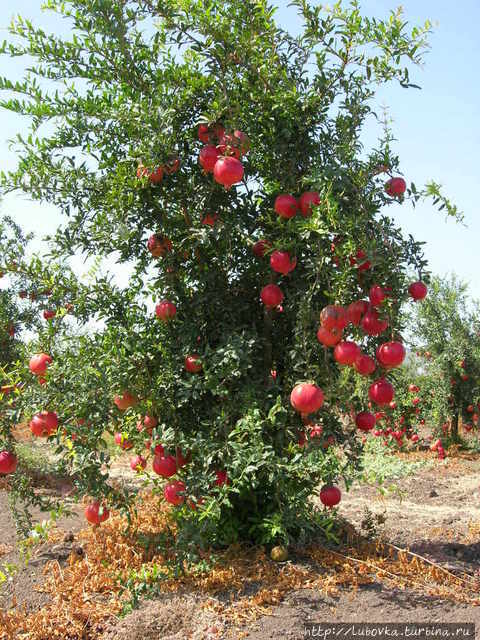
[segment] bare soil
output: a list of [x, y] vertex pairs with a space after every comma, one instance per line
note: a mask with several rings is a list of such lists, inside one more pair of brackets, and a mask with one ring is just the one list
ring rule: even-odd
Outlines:
[[[198, 594], [170, 595], [143, 602], [140, 608], [118, 621], [113, 620], [100, 640], [164, 640], [228, 638], [248, 638], [261, 640], [269, 638], [304, 638], [305, 621], [324, 622], [475, 622], [480, 639], [480, 608], [425, 596], [409, 589], [399, 590], [376, 583], [353, 590], [343, 589], [335, 598], [310, 589], [291, 592], [282, 603], [254, 622], [234, 630], [221, 616], [206, 610], [204, 597]], [[365, 517], [368, 512], [379, 516], [386, 521], [377, 526], [377, 535], [400, 547], [407, 547], [456, 573], [480, 574], [480, 534], [472, 536], [472, 523], [480, 523], [480, 471], [478, 459], [455, 458], [418, 471], [416, 475], [395, 481], [398, 489], [382, 496], [377, 488], [363, 485], [354, 487], [341, 502], [340, 514], [359, 529], [365, 528]], [[40, 607], [46, 598], [38, 589], [46, 561], [55, 558], [62, 565], [77, 544], [75, 532], [85, 524], [79, 506], [73, 506], [74, 514], [58, 522], [64, 536], [57, 544], [42, 545], [36, 549], [26, 568], [21, 569], [0, 590], [0, 608], [10, 608], [13, 596], [30, 610]], [[15, 546], [14, 526], [8, 510], [5, 490], [0, 492], [0, 567], [6, 563], [21, 563]], [[34, 513], [38, 520], [44, 519], [44, 514]]]

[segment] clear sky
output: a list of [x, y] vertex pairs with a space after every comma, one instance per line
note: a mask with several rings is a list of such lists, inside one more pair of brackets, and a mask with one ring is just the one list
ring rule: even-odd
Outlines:
[[[430, 39], [431, 49], [427, 54], [425, 68], [415, 70], [410, 80], [422, 86], [422, 90], [406, 90], [394, 85], [384, 87], [378, 97], [378, 105], [388, 105], [403, 170], [408, 183], [411, 179], [419, 186], [432, 179], [443, 184], [444, 192], [464, 211], [467, 228], [445, 220], [429, 203], [420, 205], [414, 211], [408, 204], [388, 210], [405, 231], [427, 242], [425, 250], [432, 271], [441, 275], [453, 271], [471, 284], [471, 294], [480, 299], [480, 280], [477, 276], [476, 262], [480, 232], [476, 191], [480, 186], [480, 164], [477, 158], [480, 148], [480, 84], [478, 80], [478, 64], [480, 60], [480, 39], [477, 32], [480, 19], [480, 0], [463, 0], [458, 5], [450, 0], [403, 0], [405, 19], [415, 24], [429, 18], [434, 22], [434, 32]], [[13, 216], [25, 229], [34, 231], [38, 234], [52, 232], [61, 220], [59, 213], [53, 208], [28, 201], [25, 197], [12, 194], [4, 200], [1, 211]], [[7, 36], [6, 28], [14, 12], [31, 19], [45, 28], [58, 32], [66, 28], [54, 14], [40, 12], [41, 0], [16, 0], [13, 6], [9, 3], [0, 3], [0, 40]], [[8, 148], [7, 140], [25, 127], [20, 118], [3, 110], [0, 114], [0, 162], [3, 169], [14, 168], [15, 156]], [[383, 18], [399, 4], [393, 0], [362, 0], [361, 5], [364, 13]], [[299, 23], [292, 8], [288, 8], [288, 0], [277, 0], [278, 9], [277, 20], [292, 32], [298, 31]], [[21, 77], [25, 62], [0, 57], [0, 74], [15, 79]], [[372, 127], [366, 131], [365, 139], [373, 141], [376, 131], [372, 121]]]

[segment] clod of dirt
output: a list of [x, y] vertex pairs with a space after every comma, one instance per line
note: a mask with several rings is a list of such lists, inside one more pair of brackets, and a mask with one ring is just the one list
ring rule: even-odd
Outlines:
[[64, 543], [65, 542], [73, 542], [74, 540], [74, 534], [71, 532], [66, 532], [63, 538]]
[[438, 497], [438, 495], [439, 495], [435, 489], [432, 489], [430, 492], [429, 496], [433, 498], [434, 497]]

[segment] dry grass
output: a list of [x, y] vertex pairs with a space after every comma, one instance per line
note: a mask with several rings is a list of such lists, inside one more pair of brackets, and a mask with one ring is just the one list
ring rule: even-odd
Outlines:
[[[103, 526], [84, 529], [77, 537], [83, 549], [83, 557], [72, 553], [66, 566], [62, 568], [58, 562], [50, 562], [45, 569], [45, 580], [41, 590], [51, 594], [51, 603], [37, 611], [28, 614], [17, 607], [0, 614], [0, 639], [50, 640], [57, 637], [66, 640], [91, 640], [98, 638], [107, 621], [116, 616], [130, 595], [122, 590], [122, 583], [133, 570], [149, 569], [156, 565], [164, 569], [165, 579], [158, 585], [162, 592], [194, 593], [203, 598], [203, 607], [219, 614], [235, 626], [243, 624], [269, 612], [271, 606], [279, 604], [289, 591], [307, 588], [320, 591], [327, 595], [335, 595], [345, 586], [355, 590], [361, 585], [379, 581], [391, 586], [413, 589], [429, 595], [474, 605], [480, 605], [480, 582], [468, 575], [458, 576], [419, 556], [384, 543], [368, 543], [360, 538], [347, 526], [345, 530], [346, 544], [342, 549], [330, 549], [317, 545], [304, 549], [298, 557], [299, 562], [279, 564], [272, 562], [263, 548], [230, 548], [219, 556], [217, 563], [207, 574], [187, 573], [180, 578], [169, 577], [165, 556], [146, 551], [138, 542], [133, 532], [137, 530], [144, 534], [154, 534], [173, 530], [165, 504], [157, 497], [147, 494], [142, 496], [143, 505], [133, 517], [132, 529], [126, 532], [126, 518], [115, 513]], [[480, 538], [480, 523], [472, 523], [469, 535], [472, 541]], [[51, 541], [58, 539], [59, 534], [54, 532]]]

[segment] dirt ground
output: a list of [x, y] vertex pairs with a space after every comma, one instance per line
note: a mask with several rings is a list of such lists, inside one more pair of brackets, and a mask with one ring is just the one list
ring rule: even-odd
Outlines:
[[[164, 640], [228, 638], [249, 638], [253, 640], [272, 638], [304, 638], [304, 623], [308, 621], [321, 622], [475, 622], [480, 639], [480, 608], [431, 597], [407, 589], [401, 590], [377, 583], [360, 587], [356, 592], [344, 588], [335, 598], [311, 589], [297, 590], [289, 593], [283, 602], [255, 621], [234, 630], [221, 616], [205, 610], [205, 598], [192, 594], [169, 596], [143, 602], [139, 608], [120, 620], [113, 620], [104, 630], [101, 640]], [[386, 521], [377, 526], [377, 533], [393, 544], [405, 547], [435, 562], [457, 574], [465, 573], [480, 576], [480, 525], [472, 537], [472, 523], [480, 524], [480, 472], [478, 459], [456, 458], [419, 470], [415, 475], [396, 480], [396, 490], [382, 496], [374, 486], [355, 486], [342, 500], [340, 514], [359, 529], [364, 528], [366, 513], [376, 514]], [[56, 559], [61, 565], [76, 547], [76, 531], [85, 525], [79, 507], [73, 506], [73, 515], [58, 521], [65, 536], [59, 543], [37, 547], [27, 567], [19, 570], [0, 590], [0, 608], [10, 608], [13, 596], [30, 610], [40, 607], [45, 601], [45, 595], [36, 590], [42, 579], [42, 571], [47, 560]], [[0, 491], [0, 568], [7, 563], [20, 564], [20, 559], [15, 547], [14, 527], [8, 509], [5, 491]], [[43, 515], [36, 513], [36, 517], [42, 519]]]

